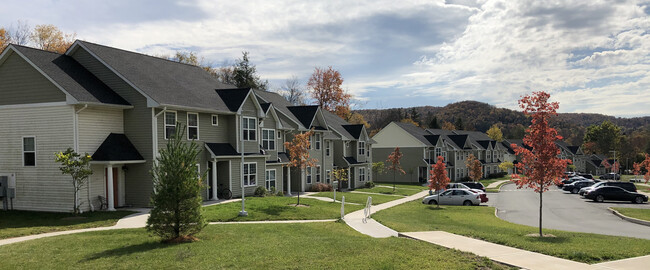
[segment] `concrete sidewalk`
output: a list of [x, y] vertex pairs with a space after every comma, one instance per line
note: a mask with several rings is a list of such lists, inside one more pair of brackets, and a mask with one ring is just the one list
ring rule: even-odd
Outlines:
[[[377, 238], [384, 238], [393, 236], [397, 237], [398, 235], [397, 231], [389, 228], [377, 222], [373, 219], [369, 219], [363, 220], [364, 216], [364, 211], [363, 209], [348, 214], [344, 216], [344, 221], [351, 227], [361, 233]], [[411, 201], [420, 199], [428, 194], [428, 190], [425, 190], [410, 196], [396, 200], [373, 206], [371, 206], [371, 212], [375, 212]]]
[[497, 188], [500, 184], [511, 181], [509, 180], [499, 180], [501, 181], [497, 181], [490, 184], [486, 187], [485, 186], [486, 190], [488, 188]]

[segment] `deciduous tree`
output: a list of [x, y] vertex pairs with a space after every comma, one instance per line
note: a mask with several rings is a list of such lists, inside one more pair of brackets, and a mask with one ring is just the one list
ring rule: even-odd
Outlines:
[[641, 175], [641, 171], [642, 163], [634, 162], [633, 165], [633, 173], [635, 177], [635, 180], [640, 173]]
[[74, 214], [80, 214], [80, 207], [81, 203], [79, 199], [79, 192], [83, 186], [87, 184], [89, 176], [93, 174], [93, 172], [90, 167], [91, 156], [86, 153], [81, 155], [71, 148], [68, 148], [67, 151], [55, 153], [55, 161], [61, 164], [59, 168], [63, 174], [67, 174], [71, 176], [74, 193], [74, 203], [73, 210]]
[[331, 172], [331, 174], [333, 181], [338, 181], [338, 185], [337, 187], [339, 190], [343, 182], [347, 182], [349, 180], [348, 178], [347, 169], [343, 168], [339, 168], [341, 169], [333, 169]]
[[1, 52], [9, 45], [10, 41], [10, 36], [8, 31], [4, 28], [0, 28], [0, 52]]
[[360, 113], [352, 112], [344, 119], [348, 122], [352, 124], [363, 124], [367, 130], [372, 126], [364, 119], [364, 117]]
[[[433, 190], [438, 191], [443, 189], [451, 181], [447, 175], [446, 165], [442, 156], [438, 156], [435, 164], [431, 165], [432, 169], [430, 170], [429, 183], [429, 190]], [[436, 205], [439, 207], [439, 204]]]
[[400, 122], [404, 123], [408, 123], [412, 124], [416, 126], [419, 126], [419, 123], [415, 122], [413, 119], [409, 118], [403, 118], [405, 119], [401, 119]]
[[[302, 176], [304, 175], [306, 167], [313, 167], [317, 165], [318, 160], [310, 157], [310, 137], [314, 134], [313, 130], [295, 135], [294, 136], [291, 142], [285, 142], [284, 144], [286, 149], [289, 154], [289, 163], [284, 166], [289, 167], [295, 167], [300, 169], [301, 173], [300, 190], [302, 190], [303, 181]], [[300, 191], [298, 191], [297, 205], [300, 205]]]
[[283, 84], [279, 91], [283, 97], [293, 105], [305, 105], [305, 90], [301, 84], [297, 76], [293, 75], [288, 79]]
[[377, 176], [383, 174], [386, 169], [385, 164], [383, 161], [380, 161], [372, 163], [372, 167], [373, 175]]
[[506, 161], [501, 163], [498, 166], [502, 171], [508, 173], [510, 169], [514, 168], [514, 164], [511, 162]]
[[330, 66], [327, 69], [316, 67], [307, 84], [307, 86], [311, 89], [313, 97], [321, 108], [334, 113], [338, 115], [339, 117], [344, 118], [350, 113], [350, 103], [351, 95], [345, 92], [342, 87], [343, 79], [339, 71], [335, 70]]
[[584, 138], [584, 142], [591, 142], [595, 143], [595, 147], [599, 154], [608, 154], [611, 150], [618, 149], [622, 137], [621, 132], [621, 128], [614, 124], [609, 121], [604, 121], [599, 125], [593, 125], [588, 127], [585, 134]]
[[527, 130], [522, 142], [531, 147], [531, 150], [514, 144], [511, 145], [516, 155], [520, 156], [521, 160], [516, 166], [518, 170], [521, 174], [515, 174], [511, 175], [511, 180], [515, 182], [518, 188], [529, 187], [539, 194], [539, 236], [543, 238], [542, 229], [542, 217], [543, 193], [548, 190], [551, 185], [558, 183], [563, 176], [564, 170], [571, 161], [567, 159], [561, 159], [557, 157], [560, 153], [555, 141], [561, 139], [556, 130], [549, 125], [549, 121], [552, 117], [557, 115], [556, 111], [559, 107], [559, 103], [555, 102], [549, 102], [550, 94], [540, 91], [523, 97], [518, 103], [525, 115], [531, 116], [531, 124]]
[[396, 174], [399, 173], [403, 175], [407, 173], [405, 172], [400, 164], [400, 159], [401, 159], [403, 155], [400, 151], [400, 147], [396, 147], [393, 152], [389, 155], [386, 163], [390, 165], [386, 169], [389, 170], [393, 171], [393, 179], [394, 177], [393, 186], [393, 193], [395, 190]]
[[447, 130], [456, 130], [456, 129], [455, 125], [450, 122], [444, 121], [442, 125], [442, 129]]
[[645, 182], [647, 185], [650, 180], [650, 156], [649, 154], [645, 154], [645, 159], [643, 162], [646, 172], [647, 173], [644, 176]]
[[499, 142], [503, 141], [503, 134], [500, 128], [495, 124], [491, 126], [491, 127], [486, 133], [491, 139]]
[[66, 34], [62, 32], [57, 26], [51, 25], [36, 25], [31, 35], [31, 39], [36, 45], [36, 47], [40, 49], [63, 54], [74, 42], [77, 33], [70, 34]]
[[466, 160], [466, 166], [468, 170], [468, 175], [472, 181], [476, 182], [481, 179], [483, 173], [482, 169], [482, 165], [480, 161], [472, 154], [470, 154]]

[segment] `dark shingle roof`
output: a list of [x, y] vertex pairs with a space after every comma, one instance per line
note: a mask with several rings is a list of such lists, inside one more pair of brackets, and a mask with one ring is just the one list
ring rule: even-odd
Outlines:
[[326, 110], [321, 110], [325, 119], [326, 119], [329, 128], [335, 131], [343, 137], [343, 139], [351, 140], [355, 140], [355, 136], [354, 136], [348, 132], [348, 130], [344, 128], [344, 126], [350, 124], [338, 116]]
[[355, 139], [359, 139], [363, 130], [364, 126], [363, 124], [350, 124], [346, 125], [341, 126]]
[[569, 146], [567, 147], [569, 151], [570, 151], [574, 154], [577, 154], [580, 147], [581, 146]]
[[430, 135], [432, 135], [430, 133], [421, 128], [409, 123], [397, 122], [392, 122], [394, 123], [413, 136], [419, 140], [423, 143], [428, 146], [433, 146], [430, 142], [425, 136]]
[[231, 112], [236, 112], [241, 106], [244, 102], [247, 96], [250, 91], [250, 88], [236, 88], [232, 89], [221, 89], [215, 90], [221, 99], [225, 104]]
[[[293, 105], [280, 95], [276, 93], [266, 91], [258, 90], [254, 90], [255, 95], [259, 98], [265, 102], [272, 103], [274, 109], [298, 124], [301, 125], [300, 120], [287, 108], [293, 106]], [[287, 127], [288, 123], [285, 122], [283, 118], [280, 118], [283, 126]]]
[[229, 143], [206, 143], [206, 145], [215, 156], [233, 156], [241, 154], [237, 152], [233, 146]]
[[311, 124], [317, 112], [319, 107], [316, 105], [312, 105], [308, 106], [289, 106], [287, 107], [292, 114], [299, 120], [301, 124], [307, 128], [311, 128]]
[[92, 156], [93, 161], [140, 161], [144, 159], [127, 137], [126, 135], [122, 134], [110, 133], [108, 136]]
[[265, 114], [268, 113], [269, 108], [271, 107], [271, 103], [260, 103], [260, 105]]
[[344, 158], [349, 165], [364, 164], [364, 162], [359, 162], [356, 158], [352, 157], [344, 157]]
[[120, 105], [130, 105], [127, 101], [113, 91], [71, 57], [55, 53], [27, 47], [17, 45], [13, 45], [15, 49], [26, 57], [48, 76], [63, 88], [67, 92], [80, 102], [102, 103]]
[[77, 41], [98, 57], [148, 96], [160, 104], [182, 106], [222, 111], [230, 111], [214, 90], [219, 89], [230, 89], [234, 86], [221, 83], [200, 67], [180, 63], [146, 55], [83, 41]]
[[447, 135], [448, 138], [456, 144], [459, 148], [464, 149], [465, 144], [468, 139], [468, 135]]
[[490, 141], [480, 140], [481, 141], [476, 141], [477, 143], [478, 144], [485, 149], [489, 148], [490, 146]]
[[510, 145], [507, 141], [502, 141], [501, 144], [507, 149], [508, 153], [513, 154], [515, 153], [511, 146]]
[[441, 135], [425, 135], [424, 137], [434, 146], [436, 145], [438, 140], [439, 140], [440, 136]]

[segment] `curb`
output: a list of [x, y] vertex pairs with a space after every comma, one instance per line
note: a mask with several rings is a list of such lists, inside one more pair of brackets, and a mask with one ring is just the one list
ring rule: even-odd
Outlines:
[[608, 210], [609, 210], [615, 215], [619, 217], [624, 220], [641, 225], [648, 226], [650, 226], [650, 221], [647, 221], [634, 218], [626, 216], [613, 209], [609, 207], [608, 206]]

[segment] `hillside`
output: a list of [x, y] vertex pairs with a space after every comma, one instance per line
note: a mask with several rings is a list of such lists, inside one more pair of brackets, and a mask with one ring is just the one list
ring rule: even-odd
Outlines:
[[[522, 112], [503, 108], [498, 108], [489, 104], [475, 101], [462, 101], [441, 107], [425, 106], [421, 107], [357, 110], [371, 125], [371, 130], [382, 128], [392, 121], [398, 121], [404, 118], [411, 118], [425, 127], [429, 127], [434, 116], [440, 126], [445, 121], [456, 124], [462, 123], [463, 129], [485, 132], [492, 124], [496, 123], [500, 125], [506, 138], [522, 138], [524, 130], [530, 123], [526, 116]], [[591, 125], [599, 124], [606, 120], [610, 121], [621, 127], [626, 132], [650, 127], [650, 116], [630, 118], [622, 118], [598, 114], [576, 113], [562, 113], [554, 120], [553, 124], [570, 144], [580, 145], [586, 128]]]

